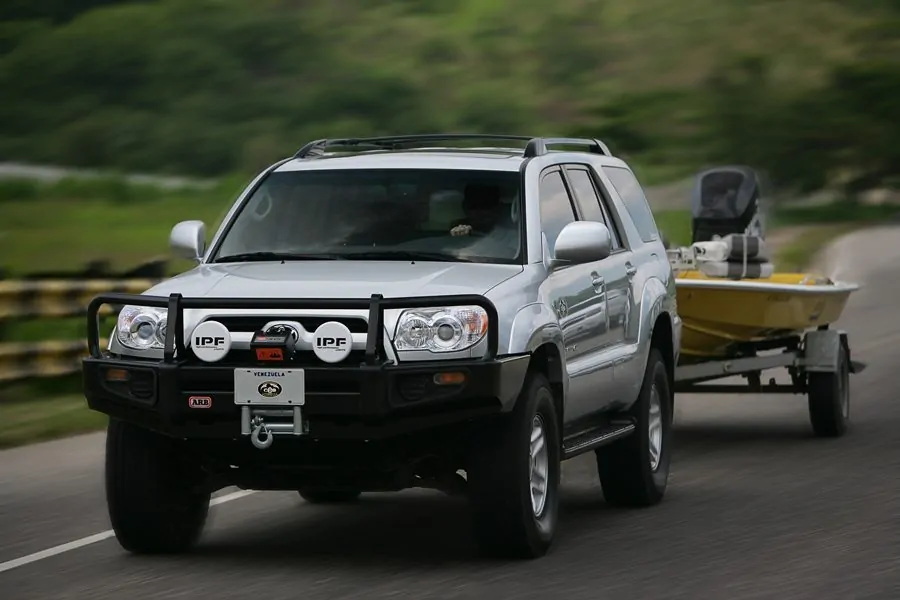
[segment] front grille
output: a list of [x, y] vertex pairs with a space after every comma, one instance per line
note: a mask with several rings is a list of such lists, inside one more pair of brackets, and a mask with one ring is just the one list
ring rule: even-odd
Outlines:
[[300, 323], [306, 331], [312, 333], [325, 322], [336, 321], [345, 325], [353, 333], [366, 333], [368, 324], [365, 319], [357, 317], [329, 317], [307, 316], [282, 316], [276, 315], [266, 316], [249, 315], [245, 316], [236, 316], [210, 317], [210, 319], [220, 322], [233, 333], [237, 332], [252, 333], [260, 330], [268, 323], [274, 321], [294, 321]]
[[206, 363], [188, 351], [187, 363], [191, 365], [206, 366], [248, 367], [280, 365], [294, 367], [333, 367], [337, 369], [355, 367], [365, 361], [365, 350], [354, 350], [341, 362], [332, 364], [322, 361], [310, 350], [297, 350], [292, 359], [276, 363], [265, 361], [258, 361], [254, 351], [247, 349], [231, 349], [224, 358], [214, 363]]

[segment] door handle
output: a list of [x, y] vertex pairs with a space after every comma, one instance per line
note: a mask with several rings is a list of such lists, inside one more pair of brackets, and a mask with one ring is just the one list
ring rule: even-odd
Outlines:
[[605, 280], [603, 277], [596, 273], [592, 273], [592, 284], [595, 289], [599, 291], [598, 289], [604, 286]]
[[629, 278], [632, 278], [637, 272], [637, 268], [630, 263], [625, 263], [626, 269], [626, 273]]

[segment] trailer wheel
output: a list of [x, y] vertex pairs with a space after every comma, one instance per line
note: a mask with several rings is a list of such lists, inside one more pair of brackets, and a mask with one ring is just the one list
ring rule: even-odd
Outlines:
[[810, 421], [815, 435], [819, 437], [840, 437], [847, 431], [850, 417], [849, 357], [845, 346], [841, 343], [839, 353], [838, 366], [835, 372], [808, 372], [808, 401]]

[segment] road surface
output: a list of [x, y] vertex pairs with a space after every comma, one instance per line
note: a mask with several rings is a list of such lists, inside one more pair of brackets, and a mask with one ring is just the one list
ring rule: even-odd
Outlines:
[[478, 560], [468, 535], [465, 503], [435, 493], [418, 491], [368, 496], [356, 507], [312, 507], [293, 493], [253, 493], [237, 496], [227, 489], [195, 554], [178, 558], [140, 557], [126, 555], [108, 533], [102, 482], [102, 433], [0, 453], [0, 599], [34, 599], [258, 598], [326, 599], [351, 598], [638, 599], [900, 599], [900, 443], [896, 377], [900, 370], [900, 318], [895, 309], [900, 292], [900, 230], [887, 228], [859, 233], [843, 240], [826, 259], [829, 273], [863, 282], [866, 286], [852, 298], [841, 324], [850, 332], [855, 358], [869, 362], [869, 369], [852, 379], [854, 429], [841, 440], [821, 440], [811, 437], [804, 397], [678, 397], [677, 448], [669, 492], [662, 504], [646, 510], [614, 510], [605, 506], [589, 454], [565, 464], [562, 525], [558, 540], [550, 555], [536, 562], [507, 563]]

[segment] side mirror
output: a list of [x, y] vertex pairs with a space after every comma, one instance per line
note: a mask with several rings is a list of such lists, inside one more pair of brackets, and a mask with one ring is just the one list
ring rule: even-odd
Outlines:
[[206, 247], [206, 241], [205, 222], [194, 220], [180, 222], [173, 227], [170, 234], [170, 246], [177, 256], [191, 260], [200, 261], [204, 254]]
[[599, 261], [609, 256], [611, 252], [611, 238], [610, 233], [606, 225], [595, 221], [576, 221], [565, 226], [557, 237], [555, 247], [555, 255], [551, 263], [551, 268], [558, 268], [564, 266]]

